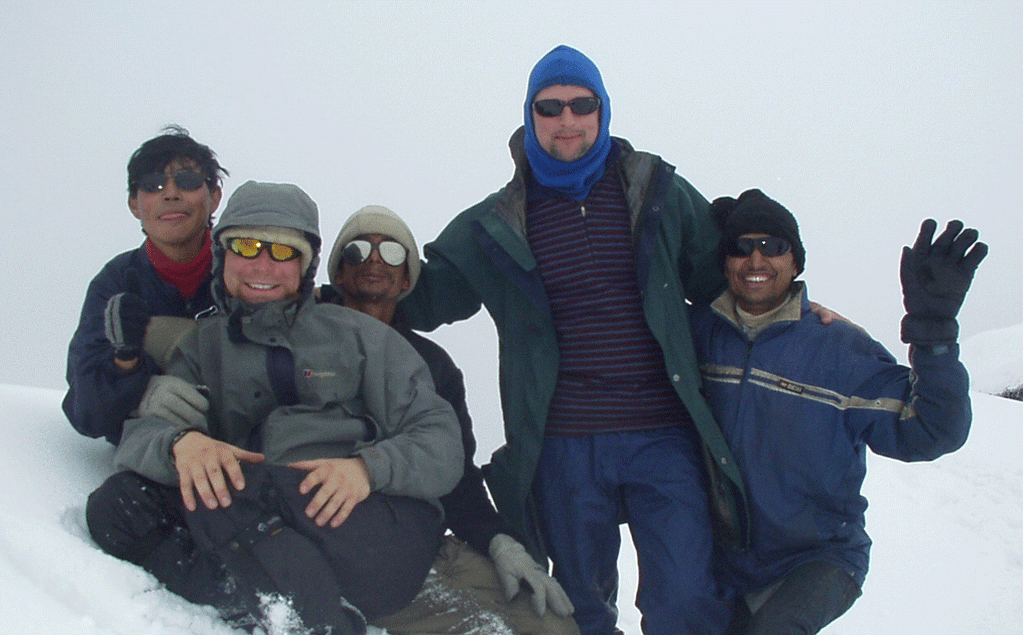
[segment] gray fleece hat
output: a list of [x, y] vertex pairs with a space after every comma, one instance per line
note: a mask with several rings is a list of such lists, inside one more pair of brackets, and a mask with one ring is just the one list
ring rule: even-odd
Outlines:
[[213, 232], [213, 240], [226, 250], [229, 239], [237, 237], [243, 237], [289, 245], [299, 250], [302, 255], [302, 273], [307, 275], [319, 252], [320, 241], [318, 209], [314, 201], [299, 187], [291, 184], [261, 183], [250, 180], [238, 187], [231, 196]]
[[420, 271], [420, 258], [416, 242], [411, 231], [405, 222], [396, 214], [386, 207], [378, 205], [368, 205], [356, 211], [344, 224], [335, 241], [328, 260], [328, 276], [331, 281], [341, 267], [344, 248], [350, 241], [367, 234], [380, 234], [389, 236], [406, 248], [409, 282], [409, 288], [400, 295], [399, 299], [405, 296], [415, 287]]

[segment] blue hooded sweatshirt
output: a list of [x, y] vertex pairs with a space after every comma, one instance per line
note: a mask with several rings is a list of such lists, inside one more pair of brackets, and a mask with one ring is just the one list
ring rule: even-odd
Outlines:
[[[588, 195], [591, 188], [603, 175], [607, 157], [612, 145], [609, 132], [610, 102], [599, 71], [594, 63], [579, 51], [561, 44], [543, 57], [535, 66], [530, 75], [525, 106], [525, 150], [534, 176], [540, 184], [558, 191], [575, 200], [582, 200]], [[598, 136], [590, 150], [582, 157], [572, 162], [565, 162], [554, 158], [541, 147], [534, 130], [532, 104], [538, 92], [552, 85], [565, 85], [580, 86], [591, 90], [600, 100]]]

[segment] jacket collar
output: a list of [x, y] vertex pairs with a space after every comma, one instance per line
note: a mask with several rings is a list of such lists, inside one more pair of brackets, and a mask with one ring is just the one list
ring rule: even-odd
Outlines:
[[800, 320], [804, 312], [809, 311], [809, 302], [806, 296], [806, 287], [803, 281], [795, 281], [791, 288], [789, 297], [778, 307], [763, 316], [758, 316], [752, 320], [744, 320], [740, 315], [735, 296], [728, 289], [712, 302], [711, 306], [712, 310], [738, 330], [744, 334], [748, 340], [753, 341], [758, 335], [779, 324], [789, 324]]
[[229, 334], [233, 341], [240, 343], [247, 341], [270, 346], [287, 346], [289, 332], [300, 314], [306, 307], [316, 305], [308, 297], [275, 301], [258, 304], [252, 304], [229, 296], [226, 301]]
[[[613, 143], [616, 147], [611, 160], [621, 167], [618, 172], [623, 182], [623, 187], [634, 228], [638, 219], [641, 208], [647, 196], [647, 188], [652, 183], [651, 174], [661, 164], [671, 173], [673, 168], [650, 153], [636, 151], [626, 138], [612, 137]], [[525, 213], [527, 198], [527, 181], [530, 167], [524, 147], [525, 127], [521, 126], [510, 137], [508, 145], [515, 169], [512, 179], [498, 194], [499, 198], [494, 207], [495, 214], [510, 227], [521, 239], [526, 240]]]

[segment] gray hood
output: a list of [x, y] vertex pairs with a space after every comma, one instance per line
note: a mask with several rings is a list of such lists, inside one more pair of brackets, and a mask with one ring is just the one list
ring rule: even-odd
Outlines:
[[308, 242], [312, 254], [304, 254], [304, 260], [309, 262], [300, 286], [300, 296], [304, 300], [312, 293], [314, 280], [318, 266], [321, 242], [317, 204], [299, 187], [291, 184], [263, 183], [250, 180], [238, 187], [230, 197], [218, 222], [212, 231], [213, 254], [212, 267], [213, 274], [212, 289], [215, 300], [221, 309], [227, 311], [228, 303], [223, 284], [224, 246], [221, 237], [225, 230], [236, 227], [265, 228], [284, 228], [300, 232]]

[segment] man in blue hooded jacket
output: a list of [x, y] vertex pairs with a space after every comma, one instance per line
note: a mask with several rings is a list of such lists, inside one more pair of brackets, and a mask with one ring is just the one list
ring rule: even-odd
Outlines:
[[902, 340], [910, 345], [910, 368], [899, 364], [879, 343], [848, 323], [825, 327], [810, 313], [805, 284], [794, 280], [804, 269], [805, 253], [793, 214], [758, 190], [749, 190], [737, 198], [716, 198], [712, 208], [723, 229], [721, 257], [729, 288], [711, 304], [696, 308], [691, 322], [709, 402], [728, 440], [748, 487], [753, 544], [747, 551], [724, 551], [724, 579], [740, 593], [739, 611], [729, 635], [802, 635], [816, 633], [847, 610], [860, 595], [868, 567], [869, 538], [865, 530], [866, 499], [860, 493], [866, 470], [866, 450], [901, 461], [926, 461], [956, 450], [966, 441], [971, 419], [967, 372], [958, 358], [956, 317], [976, 268], [988, 251], [975, 231], [954, 220], [934, 241], [935, 221], [925, 221], [913, 248], [904, 248], [900, 269], [906, 312], [901, 329]]
[[708, 302], [725, 287], [716, 256], [719, 233], [708, 213], [708, 202], [666, 162], [609, 135], [611, 103], [596, 65], [579, 51], [560, 45], [541, 59], [530, 74], [524, 110], [525, 124], [509, 141], [517, 171], [508, 186], [456, 217], [433, 243], [427, 244], [418, 284], [399, 307], [410, 327], [426, 330], [471, 316], [485, 306], [497, 325], [500, 345], [500, 379], [506, 444], [495, 452], [484, 471], [496, 507], [536, 560], [554, 562], [554, 574], [571, 599], [582, 634], [616, 634], [620, 522], [627, 521], [638, 553], [640, 584], [637, 600], [646, 634], [721, 634], [728, 623], [730, 607], [720, 596], [711, 572], [712, 535], [704, 456], [722, 472], [714, 508], [724, 526], [742, 534], [742, 486], [723, 439], [703, 398], [686, 315], [686, 299]]

